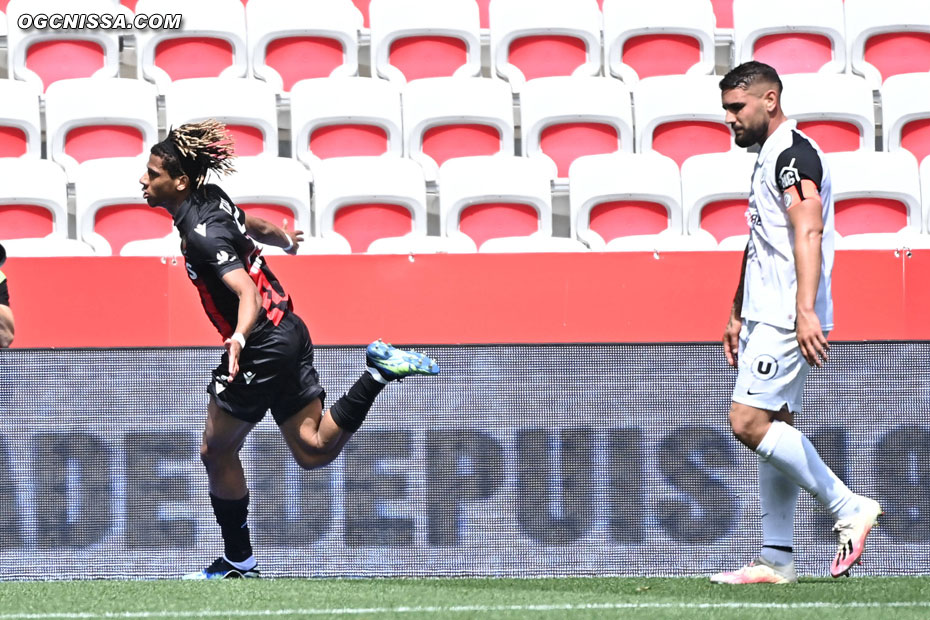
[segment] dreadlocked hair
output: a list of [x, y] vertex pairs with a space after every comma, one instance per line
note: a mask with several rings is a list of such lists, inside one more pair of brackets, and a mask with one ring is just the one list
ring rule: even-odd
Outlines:
[[211, 170], [225, 175], [235, 171], [231, 160], [235, 157], [234, 142], [223, 123], [214, 119], [210, 119], [197, 123], [189, 123], [170, 129], [165, 140], [154, 145], [151, 149], [151, 153], [162, 158], [163, 167], [173, 179], [186, 174], [191, 180], [192, 189], [199, 189], [203, 184], [207, 174]]

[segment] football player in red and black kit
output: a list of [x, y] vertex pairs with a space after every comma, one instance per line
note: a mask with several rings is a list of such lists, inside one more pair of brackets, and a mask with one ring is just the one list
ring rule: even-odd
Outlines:
[[204, 183], [208, 172], [232, 172], [233, 145], [222, 123], [212, 120], [171, 129], [167, 138], [152, 147], [145, 174], [139, 179], [148, 205], [168, 210], [179, 232], [188, 275], [197, 288], [206, 313], [224, 339], [225, 351], [208, 387], [209, 403], [200, 454], [208, 475], [211, 503], [224, 540], [224, 555], [204, 569], [185, 577], [197, 579], [259, 576], [247, 526], [249, 496], [239, 452], [248, 433], [269, 409], [297, 463], [306, 470], [321, 467], [333, 461], [365, 418], [377, 395], [387, 382], [415, 374], [438, 374], [437, 362], [418, 352], [399, 350], [378, 340], [366, 349], [367, 368], [353, 386], [323, 414], [324, 392], [313, 364], [313, 346], [305, 323], [294, 313], [292, 301], [266, 263], [256, 242], [279, 246], [294, 255], [302, 239], [302, 231], [288, 231], [263, 220], [246, 215], [217, 185]]

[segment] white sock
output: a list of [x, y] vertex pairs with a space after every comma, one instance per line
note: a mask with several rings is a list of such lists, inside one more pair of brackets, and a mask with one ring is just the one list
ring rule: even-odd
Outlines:
[[777, 420], [772, 423], [770, 428], [756, 449], [761, 460], [769, 462], [787, 477], [809, 493], [831, 512], [835, 519], [841, 519], [854, 514], [858, 506], [853, 493], [832, 471], [823, 461], [810, 441], [799, 430], [788, 424]]
[[763, 546], [762, 555], [779, 564], [789, 564], [793, 559], [790, 551], [775, 550], [770, 547], [793, 547], [794, 519], [800, 487], [774, 466], [771, 462], [764, 460], [760, 456], [758, 464], [759, 493], [763, 539]]
[[246, 559], [240, 562], [235, 562], [230, 560], [224, 554], [223, 558], [230, 564], [236, 568], [240, 570], [250, 570], [254, 568], [258, 564], [254, 556], [250, 556]]

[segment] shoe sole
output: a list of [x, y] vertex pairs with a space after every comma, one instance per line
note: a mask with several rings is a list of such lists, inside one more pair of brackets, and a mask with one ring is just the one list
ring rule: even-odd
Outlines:
[[[415, 351], [409, 351], [398, 349], [379, 340], [369, 345], [366, 350], [367, 362], [379, 371], [387, 380], [394, 380], [416, 375], [434, 375], [439, 374], [438, 364], [433, 359], [426, 355]], [[382, 365], [381, 362], [388, 360], [395, 354], [399, 355], [414, 369], [408, 372], [397, 372]]]
[[860, 539], [860, 543], [858, 546], [858, 553], [856, 553], [857, 546], [853, 544], [853, 553], [847, 561], [843, 563], [849, 562], [845, 569], [839, 572], [834, 572], [834, 567], [831, 565], [831, 576], [835, 578], [844, 577], [849, 577], [850, 570], [855, 566], [863, 564], [861, 558], [865, 548], [865, 544], [868, 536], [874, 527], [878, 526], [878, 518], [885, 514], [881, 509], [869, 525], [867, 525]]

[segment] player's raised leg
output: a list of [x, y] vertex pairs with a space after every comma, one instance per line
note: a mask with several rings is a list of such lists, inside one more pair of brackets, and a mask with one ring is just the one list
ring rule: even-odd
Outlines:
[[378, 340], [366, 347], [366, 369], [346, 393], [335, 402], [324, 416], [321, 401], [316, 399], [280, 425], [280, 429], [297, 463], [304, 469], [312, 469], [326, 465], [337, 457], [348, 440], [360, 428], [375, 400], [385, 386], [390, 382], [417, 375], [435, 375], [439, 373], [439, 367], [435, 360], [419, 352], [399, 349]]

